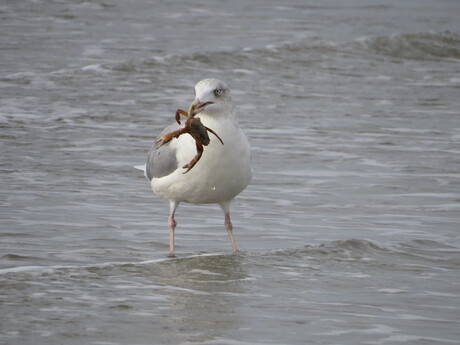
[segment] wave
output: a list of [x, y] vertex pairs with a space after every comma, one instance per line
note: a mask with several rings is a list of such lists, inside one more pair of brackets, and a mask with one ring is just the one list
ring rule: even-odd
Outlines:
[[139, 272], [144, 271], [160, 273], [165, 269], [173, 265], [175, 269], [180, 269], [185, 271], [203, 267], [219, 269], [230, 269], [237, 266], [249, 264], [262, 265], [271, 265], [278, 263], [283, 265], [310, 262], [312, 266], [348, 262], [370, 265], [396, 266], [400, 269], [404, 268], [405, 263], [410, 270], [416, 265], [428, 267], [433, 264], [441, 264], [447, 267], [454, 268], [460, 265], [459, 255], [460, 249], [451, 245], [432, 240], [412, 240], [383, 246], [367, 239], [350, 239], [346, 240], [338, 240], [316, 245], [306, 245], [293, 248], [273, 250], [261, 252], [240, 252], [236, 254], [209, 253], [189, 254], [185, 253], [179, 255], [175, 258], [159, 258], [136, 262], [109, 262], [78, 265], [20, 266], [0, 269], [0, 275], [11, 274], [30, 274], [35, 275], [63, 273], [69, 271], [73, 272], [77, 271], [103, 274], [115, 271]]
[[365, 49], [376, 54], [402, 59], [413, 59], [417, 60], [432, 59], [460, 59], [460, 35], [449, 31], [434, 33], [422, 33], [404, 34], [376, 37], [369, 37], [358, 39], [351, 46]]
[[[325, 57], [336, 55], [359, 56], [370, 53], [377, 56], [404, 59], [424, 60], [443, 59], [460, 59], [460, 35], [451, 31], [437, 32], [408, 33], [374, 37], [365, 37], [341, 44], [317, 38], [311, 38], [260, 47], [253, 47], [239, 48], [231, 50], [159, 55], [122, 61], [111, 61], [83, 66], [79, 68], [57, 70], [49, 73], [51, 77], [56, 77], [80, 74], [115, 74], [155, 72], [158, 77], [172, 73], [187, 73], [197, 69], [205, 68], [210, 72], [218, 72], [223, 69], [242, 74], [253, 74], [255, 70], [265, 72], [274, 67], [278, 69], [291, 69], [300, 65], [309, 65], [323, 61]], [[43, 83], [42, 76], [32, 73], [17, 73], [4, 76], [0, 80], [17, 83]]]
[[285, 42], [278, 45], [271, 45], [259, 48], [245, 48], [227, 51], [202, 52], [179, 55], [154, 56], [136, 61], [132, 60], [121, 62], [109, 63], [98, 66], [86, 66], [87, 70], [102, 68], [102, 70], [110, 70], [122, 72], [131, 72], [155, 67], [165, 68], [169, 66], [196, 67], [203, 67], [219, 69], [223, 67], [228, 68], [232, 66], [244, 66], [235, 70], [242, 73], [251, 73], [251, 68], [258, 69], [271, 65], [275, 65], [279, 68], [292, 68], [292, 65], [310, 63], [322, 60], [325, 56], [337, 54], [354, 54], [371, 53], [377, 55], [402, 59], [460, 59], [460, 35], [448, 31], [436, 33], [420, 33], [361, 38], [342, 44], [314, 38], [291, 42]]
[[389, 249], [379, 246], [373, 242], [365, 239], [350, 239], [346, 240], [338, 240], [329, 242], [324, 244], [314, 245], [307, 245], [286, 250], [277, 250], [273, 253], [266, 253], [270, 255], [275, 254], [279, 256], [298, 256], [302, 257], [306, 255], [313, 258], [320, 258], [328, 257], [329, 259], [354, 258], [360, 257], [366, 254], [378, 253], [383, 254], [390, 253]]
[[[247, 66], [255, 67], [273, 63], [278, 64], [280, 60], [286, 59], [286, 53], [294, 53], [304, 51], [326, 53], [336, 51], [337, 45], [333, 42], [314, 39], [295, 42], [287, 42], [276, 45], [269, 45], [265, 47], [255, 48], [241, 48], [233, 50], [219, 51], [199, 52], [183, 54], [169, 54], [138, 59], [131, 59], [126, 61], [110, 62], [85, 66], [79, 69], [80, 72], [99, 73], [107, 73], [107, 71], [126, 72], [135, 72], [147, 69], [154, 69], [158, 68], [161, 71], [172, 66], [175, 68], [180, 67], [184, 68], [188, 67], [192, 68], [197, 67], [204, 66], [218, 69], [224, 67], [235, 66], [235, 71], [244, 74], [252, 74], [252, 71], [246, 67]], [[62, 73], [66, 71], [62, 70], [55, 73]], [[244, 66], [244, 68], [237, 68], [236, 66]]]
[[326, 57], [337, 56], [337, 60], [344, 56], [355, 56], [368, 58], [369, 53], [375, 56], [415, 60], [460, 59], [460, 35], [451, 31], [437, 32], [408, 33], [374, 37], [365, 37], [341, 44], [316, 38], [312, 38], [285, 42], [275, 45], [270, 45], [263, 47], [249, 47], [223, 51], [198, 52], [183, 54], [171, 54], [159, 55], [122, 61], [111, 61], [83, 66], [79, 68], [65, 69], [39, 73], [34, 72], [14, 73], [0, 77], [0, 81], [17, 84], [51, 88], [54, 87], [54, 78], [65, 77], [79, 75], [95, 75], [130, 74], [137, 73], [141, 75], [148, 73], [152, 76], [160, 79], [173, 73], [186, 75], [198, 70], [206, 69], [210, 74], [219, 72], [223, 70], [245, 75], [257, 73], [265, 73], [273, 68], [290, 70], [300, 66], [311, 66], [316, 63], [324, 61]]
[[286, 250], [278, 250], [273, 252], [262, 254], [262, 256], [276, 256], [284, 262], [291, 260], [296, 260], [302, 262], [306, 261], [318, 266], [339, 264], [343, 262], [369, 266], [381, 266], [412, 270], [416, 267], [430, 267], [434, 265], [441, 265], [449, 269], [456, 269], [460, 264], [459, 253], [460, 255], [460, 249], [451, 245], [432, 240], [412, 240], [404, 242], [398, 242], [383, 246], [369, 240], [363, 239], [349, 239], [347, 240], [339, 240], [317, 245], [308, 245]]

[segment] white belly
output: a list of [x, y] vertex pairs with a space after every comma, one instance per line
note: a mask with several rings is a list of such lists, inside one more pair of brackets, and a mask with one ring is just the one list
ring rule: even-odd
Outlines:
[[223, 141], [224, 146], [212, 133], [208, 133], [211, 140], [210, 144], [205, 147], [201, 158], [191, 170], [185, 174], [182, 166], [188, 163], [197, 153], [194, 140], [187, 133], [169, 143], [175, 146], [179, 168], [167, 176], [152, 179], [151, 184], [153, 191], [160, 196], [171, 201], [195, 203], [219, 203], [225, 201], [229, 201], [246, 188], [250, 181], [252, 174], [250, 164], [250, 148], [246, 137], [239, 127], [231, 119], [217, 122], [202, 117], [203, 123], [217, 133]]

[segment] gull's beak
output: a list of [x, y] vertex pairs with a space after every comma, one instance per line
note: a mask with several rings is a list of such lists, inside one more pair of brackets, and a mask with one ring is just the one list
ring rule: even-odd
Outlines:
[[207, 106], [214, 103], [215, 102], [201, 102], [197, 97], [192, 103], [189, 108], [189, 116], [193, 117], [204, 110], [206, 106]]

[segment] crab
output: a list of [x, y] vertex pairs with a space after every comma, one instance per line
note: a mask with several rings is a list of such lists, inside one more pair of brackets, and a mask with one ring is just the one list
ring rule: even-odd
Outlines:
[[222, 145], [224, 144], [222, 140], [215, 131], [203, 125], [200, 118], [195, 117], [196, 115], [204, 110], [206, 106], [214, 103], [212, 102], [207, 102], [203, 103], [192, 103], [188, 113], [182, 109], [178, 109], [175, 114], [175, 119], [178, 124], [181, 124], [180, 117], [181, 115], [187, 117], [187, 119], [183, 128], [167, 133], [160, 137], [156, 142], [156, 147], [158, 148], [172, 140], [173, 138], [177, 138], [183, 134], [188, 133], [195, 139], [196, 145], [197, 153], [190, 162], [183, 166], [183, 169], [188, 169], [183, 174], [189, 172], [196, 164], [200, 159], [203, 153], [204, 147], [210, 143], [210, 139], [207, 132], [209, 131], [218, 138]]

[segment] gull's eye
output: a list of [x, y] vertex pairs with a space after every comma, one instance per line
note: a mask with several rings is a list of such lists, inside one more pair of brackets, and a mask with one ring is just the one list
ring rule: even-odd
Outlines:
[[220, 96], [222, 94], [223, 90], [219, 88], [215, 89], [214, 92], [215, 96]]

